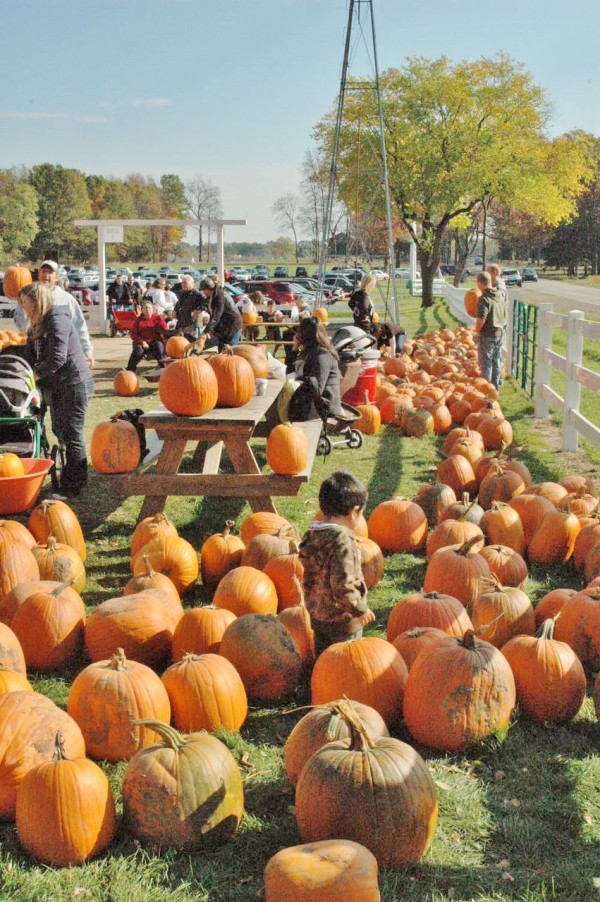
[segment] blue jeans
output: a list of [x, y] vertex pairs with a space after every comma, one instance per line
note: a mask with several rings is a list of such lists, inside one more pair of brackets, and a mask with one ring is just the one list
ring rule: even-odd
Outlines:
[[478, 357], [479, 367], [482, 377], [499, 389], [502, 382], [501, 377], [502, 358], [503, 330], [497, 330], [499, 334], [484, 335], [478, 334]]
[[61, 475], [60, 488], [69, 491], [78, 491], [87, 483], [87, 457], [83, 430], [86, 408], [94, 390], [94, 380], [90, 379], [75, 385], [58, 385], [50, 392], [50, 403], [52, 428], [60, 443], [65, 446], [66, 462]]
[[236, 345], [240, 342], [242, 335], [242, 330], [240, 329], [232, 336], [227, 339], [224, 339], [219, 336], [216, 336], [218, 350], [221, 351], [226, 344], [232, 347]]

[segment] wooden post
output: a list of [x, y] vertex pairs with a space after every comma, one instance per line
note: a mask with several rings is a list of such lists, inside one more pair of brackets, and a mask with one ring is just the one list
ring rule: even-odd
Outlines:
[[554, 306], [550, 303], [539, 304], [539, 313], [537, 343], [536, 380], [534, 396], [535, 400], [535, 407], [534, 416], [540, 418], [547, 418], [549, 414], [549, 403], [543, 392], [543, 386], [550, 384], [551, 366], [546, 352], [552, 347], [552, 327], [550, 321]]
[[575, 451], [578, 446], [578, 431], [571, 421], [571, 411], [578, 411], [580, 406], [581, 386], [576, 377], [576, 366], [581, 366], [583, 355], [583, 329], [584, 313], [579, 310], [573, 310], [568, 314], [567, 337], [567, 356], [563, 432], [563, 451]]
[[507, 377], [513, 375], [513, 327], [514, 305], [514, 299], [507, 291], [507, 326], [505, 336], [505, 345], [503, 350], [505, 371]]
[[218, 222], [216, 225], [217, 249], [217, 258], [216, 263], [219, 277], [221, 281], [221, 285], [224, 285], [225, 281], [224, 272], [224, 227], [222, 222]]

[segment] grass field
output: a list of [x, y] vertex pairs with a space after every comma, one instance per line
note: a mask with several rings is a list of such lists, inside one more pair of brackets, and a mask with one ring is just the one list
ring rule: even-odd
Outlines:
[[[600, 882], [600, 786], [599, 729], [590, 698], [572, 724], [546, 727], [517, 713], [504, 741], [494, 738], [462, 755], [446, 755], [420, 748], [436, 780], [441, 815], [432, 848], [418, 866], [403, 872], [381, 871], [380, 882], [383, 901], [501, 900], [587, 902], [598, 897]], [[299, 701], [293, 698], [286, 707], [253, 708], [240, 734], [222, 737], [239, 761], [244, 755], [245, 815], [239, 834], [221, 848], [192, 855], [165, 853], [139, 846], [122, 828], [108, 853], [89, 865], [61, 871], [39, 866], [21, 852], [13, 824], [0, 826], [0, 901], [5, 902], [45, 902], [76, 899], [104, 902], [244, 902], [261, 898], [263, 865], [278, 848], [300, 842], [293, 813], [294, 795], [282, 767], [282, 745], [299, 715], [286, 713]], [[278, 499], [278, 510], [303, 531], [316, 511], [319, 482], [331, 471], [345, 465], [369, 486], [368, 512], [381, 501], [399, 493], [413, 498], [418, 486], [429, 479], [438, 459], [435, 439], [406, 439], [387, 429], [355, 451], [336, 449], [329, 458], [316, 460], [312, 478], [296, 498]], [[88, 540], [88, 584], [84, 596], [89, 611], [101, 601], [119, 594], [129, 576], [129, 541], [141, 503], [139, 497], [122, 503], [93, 479], [87, 492], [75, 505]], [[510, 379], [502, 390], [502, 403], [535, 480], [557, 479], [566, 474], [565, 462], [536, 431], [531, 402]], [[250, 510], [241, 499], [170, 499], [166, 510], [182, 534], [199, 550], [204, 537], [220, 529], [228, 517], [240, 524]], [[398, 599], [423, 585], [424, 556], [395, 555], [387, 557], [384, 579], [369, 595], [378, 620], [368, 632], [383, 635], [389, 611]], [[402, 320], [409, 334], [421, 334], [454, 322], [442, 302], [423, 312], [418, 298], [402, 298]], [[96, 392], [86, 430], [125, 405], [111, 391], [115, 365], [98, 367]], [[534, 567], [526, 589], [534, 602], [551, 587], [582, 585], [569, 564], [559, 568]], [[36, 688], [64, 707], [72, 678], [86, 662], [81, 659], [68, 674], [31, 678]], [[104, 765], [118, 801], [124, 765]], [[146, 385], [135, 403], [146, 410], [156, 405], [155, 388]], [[211, 593], [199, 585], [185, 604], [208, 602]], [[412, 742], [401, 724], [394, 735]], [[264, 464], [264, 445], [258, 445], [257, 459]], [[123, 361], [128, 353], [123, 340]]]

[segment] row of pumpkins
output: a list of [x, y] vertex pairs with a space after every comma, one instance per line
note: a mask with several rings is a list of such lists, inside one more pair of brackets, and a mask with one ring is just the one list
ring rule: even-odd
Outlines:
[[[381, 550], [420, 550], [429, 545], [430, 559], [432, 578], [438, 574], [442, 585], [425, 583], [425, 591], [400, 601], [389, 616], [387, 641], [374, 637], [330, 647], [318, 660], [311, 679], [313, 701], [318, 707], [298, 723], [286, 744], [286, 768], [293, 782], [298, 781], [296, 808], [301, 837], [312, 845], [284, 851], [266, 870], [267, 898], [286, 898], [282, 886], [301, 872], [320, 872], [319, 861], [328, 855], [314, 843], [330, 835], [322, 820], [337, 824], [337, 834], [352, 840], [369, 836], [369, 847], [380, 864], [397, 867], [420, 858], [432, 839], [438, 809], [427, 766], [412, 748], [385, 735], [389, 726], [401, 715], [418, 742], [450, 750], [466, 747], [491, 731], [505, 729], [516, 700], [532, 716], [567, 720], [577, 712], [585, 694], [585, 674], [572, 650], [552, 638], [553, 621], [544, 625], [541, 638], [518, 635], [533, 632], [532, 607], [522, 591], [524, 554], [529, 554], [542, 519], [558, 510], [557, 502], [568, 508], [594, 494], [583, 483], [543, 484], [534, 491], [521, 470], [522, 488], [512, 487], [508, 503], [480, 490], [481, 507], [469, 500], [477, 485], [463, 486], [463, 467], [455, 462], [448, 472], [459, 473], [454, 489], [446, 482], [422, 487], [414, 503], [405, 498], [382, 503], [373, 511], [360, 542], [366, 579], [373, 586], [384, 572]], [[155, 741], [157, 731], [169, 736], [160, 743], [173, 757], [191, 743], [158, 722], [171, 720], [181, 731], [208, 728], [195, 720], [200, 709], [213, 712], [209, 728], [239, 729], [245, 717], [246, 699], [280, 701], [292, 692], [311, 660], [310, 621], [302, 605], [297, 580], [301, 575], [296, 543], [286, 522], [271, 514], [254, 514], [243, 525], [240, 539], [228, 528], [207, 540], [200, 553], [203, 581], [216, 585], [213, 607], [177, 611], [175, 597], [163, 594], [168, 582], [156, 587], [161, 570], [182, 594], [193, 586], [198, 576], [198, 556], [161, 514], [139, 525], [132, 541], [133, 570], [145, 582], [132, 584], [129, 597], [103, 603], [88, 619], [82, 633], [93, 664], [75, 679], [71, 694], [95, 666], [106, 680], [136, 670], [165, 688], [171, 707], [169, 714], [135, 710], [136, 719], [153, 722], [137, 725], [137, 756], [144, 741]], [[600, 668], [599, 597], [595, 570], [587, 568], [593, 584], [585, 591], [563, 590], [537, 607], [552, 617], [562, 603], [556, 629], [572, 620], [570, 641], [591, 671]], [[321, 744], [334, 724], [352, 738], [292, 764], [297, 736], [302, 747], [315, 732], [310, 720], [319, 714], [326, 723]], [[334, 837], [343, 864], [335, 879], [359, 869], [376, 894], [376, 867], [372, 854]], [[598, 553], [598, 523], [592, 516], [561, 549], [561, 560], [574, 554], [580, 568]], [[494, 703], [479, 720], [468, 705], [458, 710], [456, 684], [468, 676], [474, 702], [493, 697]], [[362, 772], [381, 774], [365, 796], [341, 782], [349, 761]], [[484, 476], [482, 460], [469, 462], [478, 486], [489, 474], [498, 479], [517, 461], [493, 460]], [[516, 565], [512, 587], [505, 576], [500, 580], [482, 552], [497, 545], [497, 557]], [[35, 538], [47, 543], [49, 534], [77, 545], [84, 559], [83, 539], [73, 542], [73, 525], [60, 533], [61, 516]], [[114, 708], [93, 718], [106, 736], [119, 718]], [[214, 697], [221, 679], [226, 687], [228, 722]], [[372, 710], [355, 714], [337, 700], [342, 694]], [[554, 680], [537, 674], [549, 654], [554, 656]], [[93, 692], [80, 703], [82, 724], [97, 694]], [[446, 437], [444, 462], [460, 455]], [[47, 594], [56, 599], [73, 588], [57, 584]], [[62, 511], [61, 502], [46, 502], [46, 515]], [[152, 668], [163, 669], [171, 653], [175, 662], [159, 679]], [[457, 538], [454, 530], [464, 530], [458, 549], [442, 542]], [[80, 724], [88, 753], [94, 757], [92, 740]], [[139, 837], [155, 841], [158, 818], [150, 816], [155, 834]], [[377, 796], [388, 814], [369, 806]], [[499, 628], [510, 622], [511, 639]], [[325, 803], [315, 812], [314, 794]], [[572, 516], [567, 508], [560, 516], [561, 523]], [[17, 611], [29, 601], [16, 598]], [[457, 442], [474, 436], [454, 434]], [[428, 518], [434, 529], [427, 541]], [[165, 844], [174, 832], [166, 827]], [[95, 756], [109, 757], [104, 747]], [[402, 791], [403, 805], [393, 800]], [[447, 698], [456, 699], [449, 713]], [[482, 548], [486, 536], [494, 545]], [[370, 837], [376, 823], [384, 825]], [[589, 550], [582, 550], [586, 534]]]

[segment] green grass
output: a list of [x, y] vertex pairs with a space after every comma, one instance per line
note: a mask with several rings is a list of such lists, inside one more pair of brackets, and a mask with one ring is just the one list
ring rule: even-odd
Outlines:
[[[463, 755], [446, 755], [419, 748], [435, 776], [441, 817], [431, 849], [419, 864], [405, 872], [381, 871], [380, 882], [383, 901], [501, 900], [587, 902], [597, 897], [600, 874], [600, 760], [597, 755], [599, 734], [590, 699], [572, 724], [554, 727], [533, 723], [517, 713], [505, 739], [493, 738]], [[297, 704], [293, 698], [287, 706], [252, 709], [240, 735], [222, 736], [238, 760], [245, 754], [250, 764], [244, 770], [246, 813], [239, 833], [220, 849], [194, 854], [161, 853], [140, 846], [121, 828], [109, 853], [86, 866], [60, 870], [38, 866], [21, 851], [13, 824], [0, 826], [0, 901], [5, 902], [40, 902], [79, 899], [101, 902], [246, 902], [260, 898], [263, 867], [279, 848], [299, 842], [293, 811], [294, 793], [284, 776], [281, 746], [299, 715], [283, 713]], [[304, 530], [316, 510], [319, 482], [342, 464], [354, 472], [369, 486], [369, 508], [397, 493], [412, 497], [437, 463], [435, 439], [399, 439], [396, 433], [387, 429], [376, 437], [367, 437], [360, 450], [335, 449], [329, 458], [316, 460], [311, 480], [296, 497], [278, 499], [278, 510]], [[129, 540], [141, 503], [139, 498], [121, 502], [93, 480], [88, 493], [75, 503], [89, 543], [88, 584], [84, 597], [89, 610], [106, 598], [119, 594], [129, 575]], [[515, 429], [516, 442], [535, 479], [557, 479], [566, 474], [561, 456], [549, 450], [534, 427], [531, 402], [511, 379], [502, 390], [502, 404]], [[239, 524], [250, 510], [240, 499], [170, 499], [166, 511], [196, 548], [230, 516]], [[394, 555], [387, 557], [384, 579], [369, 595], [378, 619], [369, 633], [383, 634], [390, 609], [401, 596], [421, 588], [425, 566], [423, 556]], [[411, 335], [454, 323], [443, 302], [421, 311], [419, 298], [402, 298], [402, 319]], [[97, 373], [97, 390], [86, 430], [124, 405], [111, 392], [115, 367], [103, 366]], [[527, 589], [534, 602], [553, 586], [582, 584], [570, 565], [559, 568], [533, 568]], [[82, 659], [65, 675], [33, 678], [34, 686], [64, 707], [70, 682], [85, 663]], [[120, 808], [120, 786], [124, 765], [104, 765]], [[155, 389], [146, 386], [135, 404], [147, 410], [156, 405]], [[211, 593], [199, 586], [185, 604], [209, 600]], [[400, 739], [412, 742], [402, 725], [395, 732]], [[257, 442], [257, 459], [264, 464], [264, 445]]]

